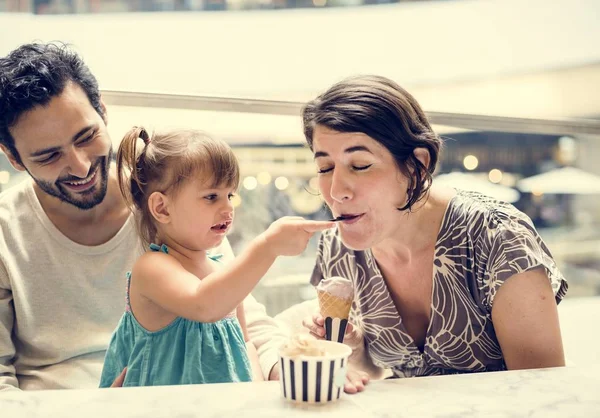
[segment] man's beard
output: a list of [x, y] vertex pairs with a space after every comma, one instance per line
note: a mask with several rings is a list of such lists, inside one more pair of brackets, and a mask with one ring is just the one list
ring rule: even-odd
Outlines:
[[58, 179], [54, 184], [32, 177], [41, 190], [50, 195], [57, 198], [61, 201], [72, 205], [82, 210], [88, 210], [93, 208], [102, 202], [106, 196], [108, 184], [108, 174], [113, 152], [111, 147], [108, 156], [100, 157], [91, 167], [85, 178], [89, 177], [98, 168], [96, 184], [91, 188], [80, 193], [73, 192], [66, 189], [62, 182], [69, 181], [80, 181], [81, 178], [70, 176]]

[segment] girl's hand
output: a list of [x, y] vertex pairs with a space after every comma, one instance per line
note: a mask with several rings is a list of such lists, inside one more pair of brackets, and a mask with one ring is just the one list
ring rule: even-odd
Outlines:
[[271, 224], [267, 230], [261, 235], [270, 253], [276, 256], [293, 256], [301, 254], [305, 249], [309, 240], [315, 232], [324, 230], [335, 226], [335, 222], [325, 221], [314, 221], [306, 220], [301, 217], [282, 217]]
[[127, 368], [128, 367], [125, 367], [120, 374], [114, 381], [110, 386], [111, 388], [122, 387], [126, 376]]

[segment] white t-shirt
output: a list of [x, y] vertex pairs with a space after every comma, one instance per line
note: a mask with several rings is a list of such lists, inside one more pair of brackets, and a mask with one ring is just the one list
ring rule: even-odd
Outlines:
[[[125, 307], [125, 273], [130, 270], [142, 250], [136, 235], [133, 217], [129, 218], [116, 235], [106, 243], [96, 246], [84, 246], [71, 241], [54, 226], [42, 208], [33, 189], [33, 181], [29, 179], [0, 194], [0, 389], [19, 388], [23, 390], [98, 387], [106, 348]], [[263, 372], [267, 375], [277, 360], [276, 348], [286, 339], [285, 333], [265, 312], [264, 307], [250, 297], [244, 302], [250, 339], [257, 347]], [[225, 253], [225, 258], [232, 257], [231, 248], [225, 240], [223, 247], [214, 251]]]

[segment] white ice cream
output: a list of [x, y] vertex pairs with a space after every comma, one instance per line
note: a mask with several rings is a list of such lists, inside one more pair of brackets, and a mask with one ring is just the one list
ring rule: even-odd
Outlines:
[[295, 334], [285, 346], [281, 348], [281, 354], [288, 357], [309, 356], [322, 356], [326, 355], [326, 352], [317, 346], [315, 339], [308, 336], [300, 334]]
[[354, 295], [352, 282], [349, 280], [338, 276], [334, 276], [323, 280], [316, 286], [316, 290], [328, 293], [336, 297], [343, 299], [352, 299]]

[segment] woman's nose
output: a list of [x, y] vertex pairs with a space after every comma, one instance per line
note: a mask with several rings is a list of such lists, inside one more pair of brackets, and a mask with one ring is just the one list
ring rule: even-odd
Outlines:
[[353, 196], [352, 188], [349, 179], [339, 170], [334, 170], [331, 183], [330, 192], [332, 199], [338, 202], [342, 202], [351, 199]]

